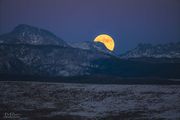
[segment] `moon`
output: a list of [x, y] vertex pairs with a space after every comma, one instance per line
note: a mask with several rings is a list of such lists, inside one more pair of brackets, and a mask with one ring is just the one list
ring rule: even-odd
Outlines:
[[105, 45], [105, 46], [108, 50], [113, 51], [115, 46], [115, 43], [112, 37], [106, 34], [100, 34], [102, 35], [98, 35], [94, 40], [94, 42], [99, 42]]

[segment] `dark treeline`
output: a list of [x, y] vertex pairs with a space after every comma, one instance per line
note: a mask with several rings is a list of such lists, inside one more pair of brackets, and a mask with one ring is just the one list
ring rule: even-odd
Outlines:
[[122, 84], [131, 85], [140, 84], [145, 85], [145, 84], [149, 85], [153, 84], [151, 85], [180, 85], [180, 80], [176, 79], [158, 78], [154, 78], [150, 77], [146, 78], [139, 77], [133, 78], [124, 77], [126, 78], [115, 76], [104, 76], [100, 75], [92, 76], [83, 76], [65, 77], [51, 77], [33, 76], [25, 75], [21, 76], [17, 75], [2, 75], [1, 73], [0, 77], [0, 81], [23, 81], [40, 82], [50, 82], [67, 83], [73, 83], [90, 84]]

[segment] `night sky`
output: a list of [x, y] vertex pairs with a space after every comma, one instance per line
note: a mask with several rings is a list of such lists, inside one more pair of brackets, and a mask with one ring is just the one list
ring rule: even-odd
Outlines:
[[19, 24], [27, 24], [35, 26], [46, 29], [54, 33], [61, 38], [67, 42], [72, 41], [92, 41], [98, 35], [104, 33], [111, 35], [115, 39], [116, 45], [115, 51], [118, 53], [121, 53], [133, 48], [139, 43], [150, 43], [154, 44], [172, 42], [180, 41], [180, 0], [0, 0], [0, 34], [2, 34], [10, 31]]

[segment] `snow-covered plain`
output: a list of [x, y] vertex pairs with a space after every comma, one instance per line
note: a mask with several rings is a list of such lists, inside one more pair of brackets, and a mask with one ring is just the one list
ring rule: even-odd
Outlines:
[[54, 83], [40, 82], [0, 82], [0, 119], [4, 117], [5, 113], [10, 113], [19, 114], [18, 119], [23, 120], [49, 119], [66, 120], [118, 120], [170, 120], [180, 120], [180, 86], [176, 85], [105, 85], [83, 84]]

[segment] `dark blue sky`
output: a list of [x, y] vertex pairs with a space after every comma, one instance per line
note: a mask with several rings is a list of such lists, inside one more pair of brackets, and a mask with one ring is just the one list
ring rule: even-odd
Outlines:
[[19, 24], [27, 24], [39, 27], [44, 28], [51, 31], [66, 41], [92, 41], [99, 34], [105, 33], [111, 35], [115, 39], [116, 45], [115, 49], [117, 53], [121, 53], [136, 46], [139, 43], [150, 43], [154, 44], [172, 42], [180, 41], [180, 0], [0, 0], [0, 34], [2, 34], [10, 31]]

